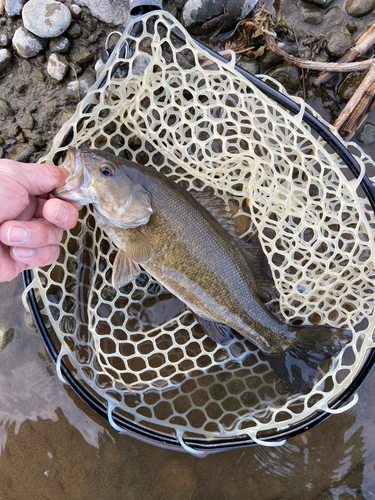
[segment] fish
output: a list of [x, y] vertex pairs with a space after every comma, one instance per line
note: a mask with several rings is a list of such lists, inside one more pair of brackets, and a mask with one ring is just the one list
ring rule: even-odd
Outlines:
[[68, 161], [62, 166], [69, 171], [65, 186], [55, 189], [52, 195], [67, 201], [74, 201], [83, 205], [91, 204], [97, 223], [118, 248], [112, 271], [112, 285], [117, 289], [137, 278], [143, 269], [183, 302], [193, 314], [207, 336], [219, 344], [227, 344], [233, 337], [233, 330], [258, 347], [272, 368], [293, 394], [308, 394], [319, 379], [319, 365], [326, 359], [333, 358], [350, 340], [350, 331], [326, 325], [292, 325], [278, 320], [267, 308], [262, 299], [271, 283], [264, 270], [265, 256], [260, 246], [242, 242], [231, 229], [230, 219], [214, 200], [208, 201], [209, 195], [188, 192], [168, 177], [149, 166], [144, 166], [100, 150], [68, 148]]

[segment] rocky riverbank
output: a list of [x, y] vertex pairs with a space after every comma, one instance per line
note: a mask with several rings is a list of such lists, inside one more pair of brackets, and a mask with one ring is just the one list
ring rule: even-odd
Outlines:
[[[35, 161], [46, 152], [52, 139], [59, 128], [74, 112], [76, 105], [95, 81], [95, 66], [108, 34], [115, 29], [122, 31], [130, 17], [128, 2], [121, 0], [63, 0], [0, 0], [0, 156], [21, 161]], [[310, 0], [299, 2], [299, 9], [283, 0], [277, 13], [270, 1], [269, 8], [276, 20], [275, 25], [282, 40], [280, 45], [286, 51], [296, 56], [321, 60], [335, 60], [345, 53], [364, 29], [374, 21], [375, 0]], [[342, 106], [350, 97], [363, 77], [360, 73], [338, 76], [326, 86], [316, 90], [310, 86], [310, 76], [276, 56], [267, 49], [261, 50], [261, 39], [249, 36], [248, 45], [253, 45], [257, 52], [251, 51], [238, 56], [238, 63], [252, 73], [266, 73], [283, 83], [288, 92], [298, 94], [316, 105], [327, 120], [332, 121], [338, 114]], [[232, 3], [230, 11], [225, 10], [225, 1], [201, 0], [166, 0], [163, 7], [179, 18], [188, 30], [219, 50], [225, 48], [228, 38], [224, 33], [234, 29], [239, 20], [243, 19], [255, 5], [256, 0], [237, 0]], [[375, 120], [370, 116], [357, 137], [365, 146], [375, 142]], [[232, 48], [236, 49], [240, 41], [231, 39]]]

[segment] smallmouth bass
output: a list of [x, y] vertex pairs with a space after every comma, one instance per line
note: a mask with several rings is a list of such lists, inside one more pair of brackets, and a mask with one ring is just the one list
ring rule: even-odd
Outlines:
[[226, 343], [232, 336], [232, 330], [238, 332], [259, 348], [277, 374], [292, 392], [304, 394], [311, 390], [319, 375], [318, 366], [323, 360], [336, 355], [351, 338], [347, 330], [325, 326], [298, 326], [282, 323], [266, 308], [260, 297], [264, 286], [261, 260], [263, 256], [259, 249], [246, 245], [228, 231], [194, 196], [160, 173], [153, 169], [98, 150], [80, 150], [69, 148], [66, 168], [71, 172], [64, 187], [56, 189], [53, 194], [62, 199], [92, 205], [97, 222], [118, 248], [113, 270], [113, 287], [118, 288], [135, 279], [141, 272], [140, 265], [187, 306], [208, 336], [218, 343]]

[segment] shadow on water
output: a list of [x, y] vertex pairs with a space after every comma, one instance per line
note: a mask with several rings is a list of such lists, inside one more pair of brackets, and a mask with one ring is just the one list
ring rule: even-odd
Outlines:
[[[15, 332], [14, 339], [0, 354], [0, 497], [9, 500], [27, 499], [76, 500], [102, 499], [183, 500], [194, 499], [217, 500], [250, 498], [256, 500], [294, 499], [298, 498], [335, 500], [373, 498], [374, 485], [375, 441], [374, 425], [375, 403], [375, 374], [371, 376], [360, 392], [359, 402], [352, 410], [332, 417], [317, 427], [288, 441], [284, 447], [271, 449], [259, 447], [231, 451], [198, 459], [189, 455], [160, 449], [119, 434], [110, 427], [107, 421], [95, 414], [58, 380], [53, 366], [38, 335], [24, 325], [20, 296], [22, 291], [21, 280], [0, 286], [1, 296], [8, 296], [8, 291], [12, 291], [14, 308], [13, 325]], [[9, 304], [3, 301], [0, 307], [0, 317], [4, 317]]]

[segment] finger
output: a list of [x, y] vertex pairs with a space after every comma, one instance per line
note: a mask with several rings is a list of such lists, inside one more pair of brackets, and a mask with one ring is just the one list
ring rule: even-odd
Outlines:
[[0, 243], [0, 282], [5, 282], [13, 280], [17, 275], [25, 269], [24, 264], [14, 261], [10, 254], [10, 247], [5, 246]]
[[42, 247], [48, 245], [56, 245], [62, 240], [63, 230], [51, 223], [42, 219], [38, 220], [26, 221], [8, 221], [1, 225], [0, 230], [0, 241], [6, 245], [10, 246], [25, 247], [29, 248]]
[[28, 221], [35, 217], [35, 213], [38, 202], [37, 203], [37, 198], [34, 196], [30, 196], [29, 199], [29, 204], [15, 219], [15, 220], [24, 221]]
[[49, 245], [44, 247], [36, 248], [12, 247], [10, 253], [11, 257], [18, 263], [25, 264], [25, 269], [31, 269], [37, 267], [42, 267], [51, 264], [56, 261], [60, 253], [60, 249], [58, 245]]
[[0, 160], [0, 174], [1, 178], [10, 178], [26, 189], [30, 195], [40, 195], [46, 193], [48, 193], [57, 187], [63, 186], [68, 175], [67, 171], [54, 165], [44, 164], [30, 164], [18, 162], [10, 160]]
[[77, 224], [78, 216], [78, 210], [71, 204], [67, 202], [60, 200], [57, 198], [52, 198], [45, 202], [43, 208], [43, 217], [48, 221], [63, 229], [72, 229]]

